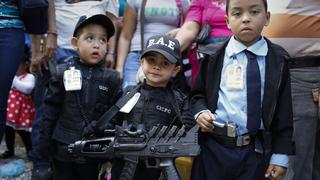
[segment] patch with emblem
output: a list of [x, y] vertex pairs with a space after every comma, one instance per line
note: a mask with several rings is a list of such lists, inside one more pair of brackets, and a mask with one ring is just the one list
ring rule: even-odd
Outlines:
[[156, 110], [169, 114], [171, 114], [171, 110], [172, 111], [170, 108], [164, 107], [160, 105], [156, 105]]
[[103, 85], [100, 85], [98, 86], [99, 90], [100, 90], [108, 92], [109, 90], [109, 88]]

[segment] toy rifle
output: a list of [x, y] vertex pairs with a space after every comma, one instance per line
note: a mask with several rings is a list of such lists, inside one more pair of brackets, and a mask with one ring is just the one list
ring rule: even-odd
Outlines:
[[105, 130], [105, 137], [97, 138], [90, 138], [77, 141], [73, 144], [69, 145], [68, 149], [70, 153], [77, 156], [93, 158], [112, 158], [116, 157], [125, 159], [125, 165], [120, 176], [120, 180], [128, 180], [132, 179], [139, 160], [145, 160], [147, 168], [159, 168], [163, 169], [168, 180], [180, 180], [180, 177], [174, 165], [174, 158], [182, 156], [197, 156], [200, 152], [200, 148], [198, 144], [198, 132], [199, 126], [197, 125], [188, 131], [186, 131], [183, 125], [180, 129], [176, 126], [169, 127], [165, 126], [155, 126], [147, 132], [145, 132], [142, 124], [135, 128], [126, 124], [126, 120], [122, 126], [116, 126], [116, 130]]

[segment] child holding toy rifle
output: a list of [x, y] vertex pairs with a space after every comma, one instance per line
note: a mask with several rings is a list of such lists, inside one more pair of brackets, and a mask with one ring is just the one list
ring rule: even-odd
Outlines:
[[77, 179], [86, 180], [98, 179], [98, 162], [94, 160], [87, 160], [76, 158], [67, 153], [67, 146], [72, 143], [82, 138], [84, 128], [92, 121], [96, 120], [115, 103], [120, 94], [121, 90], [120, 83], [121, 83], [119, 75], [116, 71], [109, 69], [104, 66], [104, 58], [106, 53], [108, 40], [114, 33], [114, 27], [112, 21], [105, 15], [100, 14], [89, 17], [81, 16], [76, 25], [71, 42], [75, 49], [79, 51], [79, 57], [71, 57], [70, 64], [57, 65], [57, 71], [50, 80], [47, 94], [44, 103], [44, 113], [42, 119], [41, 133], [39, 147], [39, 152], [46, 158], [53, 160], [53, 175], [54, 179], [63, 180], [75, 180]]
[[[131, 126], [136, 126], [137, 130], [139, 124], [143, 124], [146, 131], [150, 130], [154, 126], [167, 126], [169, 127], [173, 125], [180, 126], [184, 125], [188, 130], [196, 123], [189, 114], [189, 111], [187, 98], [181, 91], [174, 89], [170, 81], [180, 70], [179, 62], [181, 58], [179, 42], [175, 39], [164, 35], [156, 35], [148, 39], [145, 49], [141, 56], [141, 66], [145, 77], [145, 81], [135, 87], [129, 92], [133, 94], [141, 94], [134, 106], [129, 113], [119, 113], [117, 117], [117, 124], [122, 124], [122, 120], [127, 120]], [[161, 169], [156, 169], [146, 168], [146, 165], [144, 161], [139, 161], [136, 167], [136, 170], [133, 179], [139, 179], [158, 180], [161, 174]], [[113, 162], [112, 171], [112, 179], [115, 180], [119, 179], [124, 166], [124, 161], [116, 158]]]

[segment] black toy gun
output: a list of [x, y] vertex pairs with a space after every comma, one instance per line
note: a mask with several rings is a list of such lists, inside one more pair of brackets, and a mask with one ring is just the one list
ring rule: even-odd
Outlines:
[[[169, 127], [165, 126], [155, 126], [148, 132], [144, 132], [143, 126], [135, 128], [130, 127], [124, 122], [122, 126], [117, 126], [114, 132], [107, 130], [105, 131], [106, 137], [77, 141], [73, 144], [69, 145], [68, 151], [76, 156], [96, 158], [110, 158], [117, 157], [125, 159], [125, 165], [119, 179], [128, 180], [132, 179], [139, 159], [146, 161], [147, 168], [159, 168], [163, 169], [168, 180], [180, 180], [180, 177], [174, 165], [174, 160], [176, 157], [187, 156], [197, 156], [200, 152], [200, 148], [198, 144], [198, 133], [199, 125], [195, 126], [187, 132], [186, 131], [183, 125], [180, 129], [176, 126]], [[111, 136], [113, 132], [116, 136]]]

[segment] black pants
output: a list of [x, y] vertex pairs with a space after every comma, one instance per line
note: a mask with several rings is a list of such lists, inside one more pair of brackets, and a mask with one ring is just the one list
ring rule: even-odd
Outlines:
[[212, 136], [208, 135], [204, 135], [199, 138], [199, 142], [201, 146], [201, 152], [199, 156], [194, 159], [192, 170], [192, 180], [253, 180], [260, 180], [264, 179], [264, 175], [266, 168], [266, 163], [263, 154], [256, 153], [254, 150], [254, 144], [252, 143], [248, 145], [243, 147], [229, 148], [217, 142]]
[[54, 159], [53, 162], [53, 179], [56, 180], [96, 180], [98, 179], [99, 169], [99, 164], [100, 163], [96, 162], [89, 161], [84, 164], [77, 163], [71, 162], [59, 161], [61, 160]]
[[32, 144], [31, 141], [30, 132], [29, 132], [22, 130], [17, 130], [15, 131], [12, 127], [8, 126], [6, 126], [5, 129], [5, 140], [7, 148], [9, 152], [14, 154], [15, 135], [15, 132], [17, 132], [20, 136], [26, 149], [27, 154], [32, 148]]

